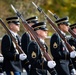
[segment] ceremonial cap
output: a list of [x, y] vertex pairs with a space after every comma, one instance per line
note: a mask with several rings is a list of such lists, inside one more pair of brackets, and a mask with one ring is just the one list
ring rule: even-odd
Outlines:
[[38, 17], [36, 16], [32, 17], [31, 17], [27, 19], [26, 18], [27, 23], [36, 23], [38, 21]]
[[67, 16], [63, 18], [61, 18], [55, 21], [57, 24], [57, 25], [61, 25], [62, 24], [63, 25], [64, 24], [68, 26], [70, 24], [69, 21], [69, 17]]
[[71, 30], [72, 29], [76, 28], [76, 23], [75, 23], [71, 25], [70, 26]]
[[19, 19], [17, 16], [13, 16], [15, 17], [10, 17], [6, 18], [7, 23], [10, 24], [8, 23], [13, 23], [17, 25], [19, 25], [20, 24]]
[[46, 27], [46, 23], [44, 22], [37, 22], [39, 23], [35, 23], [32, 27], [34, 30], [34, 31], [38, 30], [42, 30], [47, 31], [49, 29]]

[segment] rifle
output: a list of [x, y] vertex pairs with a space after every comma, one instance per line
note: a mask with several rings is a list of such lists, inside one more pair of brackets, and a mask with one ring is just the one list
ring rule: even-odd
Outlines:
[[53, 14], [49, 9], [48, 12], [57, 20], [60, 18], [55, 14]]
[[[73, 31], [72, 31], [70, 27], [69, 28], [69, 32], [75, 39], [76, 36]], [[56, 14], [54, 14], [49, 10], [48, 10], [57, 21], [59, 18]], [[70, 68], [73, 69], [74, 69], [74, 66], [72, 60], [70, 58], [70, 66], [71, 64]], [[74, 75], [74, 70], [72, 70], [73, 75]], [[65, 46], [64, 43], [63, 45]], [[62, 43], [63, 43], [63, 42], [62, 41]]]
[[73, 32], [71, 28], [68, 29], [70, 30], [68, 30], [71, 35], [75, 38], [76, 38], [76, 34]]
[[[28, 33], [32, 35], [31, 38], [33, 35], [33, 39], [37, 42], [43, 53], [43, 55], [46, 59], [48, 61], [53, 60], [50, 56], [46, 51], [44, 47], [43, 46], [43, 45], [40, 41], [38, 37], [38, 34], [34, 31], [32, 27], [29, 26], [29, 25], [22, 15], [15, 9], [13, 5], [11, 5], [12, 8], [16, 14], [22, 21], [24, 27], [28, 32]], [[52, 75], [57, 75], [56, 71], [54, 70], [53, 74]], [[49, 68], [49, 73], [51, 74], [51, 70], [53, 70]], [[54, 68], [53, 67], [53, 69], [54, 69]]]
[[[76, 34], [72, 31], [70, 27], [69, 26], [69, 30], [68, 30], [71, 35], [75, 38], [76, 38]], [[60, 18], [55, 14], [54, 14], [49, 10], [48, 10], [51, 15], [56, 19], [58, 20]]]
[[40, 13], [44, 14], [44, 15], [49, 23], [50, 23], [50, 25], [59, 35], [64, 42], [67, 47], [67, 48], [69, 51], [70, 52], [74, 51], [73, 50], [68, 42], [67, 41], [65, 36], [64, 38], [64, 36], [61, 32], [60, 30], [55, 24], [48, 16], [44, 11], [33, 2], [32, 1], [33, 4]]
[[12, 39], [13, 43], [16, 45], [16, 49], [20, 52], [18, 53], [24, 53], [24, 52], [18, 44], [17, 38], [15, 37], [14, 36], [10, 31], [8, 27], [6, 26], [2, 20], [1, 18], [0, 21], [1, 24], [7, 32]]

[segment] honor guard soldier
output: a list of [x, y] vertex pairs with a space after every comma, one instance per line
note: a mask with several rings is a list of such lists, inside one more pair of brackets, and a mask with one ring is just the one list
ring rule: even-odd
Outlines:
[[[3, 39], [2, 37], [1, 48], [4, 59], [3, 64], [3, 69], [6, 73], [8, 75], [13, 75], [11, 74], [16, 75], [21, 75], [22, 69], [21, 61], [26, 60], [27, 56], [27, 55], [23, 53], [21, 55], [19, 52], [16, 48], [16, 46], [13, 42], [11, 38], [8, 34], [4, 35]], [[16, 38], [17, 38], [19, 47], [21, 44], [20, 40], [20, 36], [17, 34], [20, 30], [20, 25], [19, 18], [15, 16], [16, 17], [10, 17], [6, 18], [6, 20], [8, 24], [9, 29], [12, 35]]]
[[[21, 46], [25, 53], [27, 54], [27, 46], [31, 39], [29, 33], [28, 35], [27, 31], [22, 35], [21, 42]], [[31, 17], [27, 19], [26, 18], [27, 23], [31, 26], [38, 21], [38, 17], [36, 16], [32, 17]]]
[[[68, 40], [68, 41], [72, 48], [76, 51], [76, 38], [75, 38], [71, 36], [70, 36]], [[76, 60], [75, 55], [75, 54], [73, 54], [71, 55], [73, 64], [76, 70]], [[76, 23], [71, 25], [70, 26], [70, 27], [74, 34], [76, 34]], [[76, 72], [75, 70], [75, 75], [76, 73]], [[74, 51], [74, 53], [75, 53], [75, 52]], [[73, 70], [74, 70], [74, 69], [73, 68]]]
[[[56, 63], [57, 64], [55, 68], [58, 74], [59, 75], [70, 75], [70, 73], [68, 65], [69, 65], [70, 56], [69, 52], [66, 47], [64, 42], [60, 37], [58, 34], [59, 33], [54, 33], [51, 38], [50, 41], [50, 50], [53, 57]], [[67, 17], [63, 17], [65, 18], [61, 18], [57, 20], [56, 21], [56, 22], [58, 26], [58, 27], [63, 35], [64, 35], [65, 38], [66, 36], [66, 32], [68, 32], [68, 30], [69, 26], [68, 28], [69, 22], [69, 18]]]
[[[44, 58], [43, 53], [40, 48], [38, 44], [37, 45], [37, 41], [36, 43], [33, 39], [29, 44], [28, 46], [27, 53], [27, 57], [31, 65], [30, 70], [30, 75], [48, 75], [47, 72], [48, 69], [50, 68], [50, 69], [54, 68], [56, 66], [56, 65], [55, 61], [51, 60], [52, 61], [47, 61], [45, 57]], [[47, 47], [44, 40], [47, 36], [47, 32], [48, 28], [47, 30], [46, 23], [44, 22], [37, 22], [39, 23], [34, 23], [36, 24], [32, 25], [32, 29], [33, 28], [35, 32], [37, 32], [39, 40], [40, 40], [47, 52], [48, 47], [47, 49]], [[56, 71], [54, 70], [55, 69], [51, 70], [51, 75], [56, 75], [54, 72]]]
[[[27, 54], [27, 47], [30, 41], [31, 41], [31, 37], [28, 32], [26, 32], [22, 35], [21, 40], [21, 46], [25, 53]], [[31, 17], [27, 19], [26, 18], [27, 23], [31, 26], [35, 23], [38, 22], [38, 17], [36, 16], [32, 16], [34, 17]], [[26, 63], [26, 65], [23, 61], [22, 64], [25, 69], [26, 69], [27, 73], [27, 75], [31, 75], [29, 73], [30, 67], [29, 66], [29, 62]]]

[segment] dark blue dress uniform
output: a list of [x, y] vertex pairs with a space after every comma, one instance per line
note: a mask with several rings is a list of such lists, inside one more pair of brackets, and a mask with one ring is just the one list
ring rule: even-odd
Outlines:
[[[27, 56], [31, 66], [30, 69], [30, 75], [47, 75], [47, 69], [49, 72], [49, 67], [47, 65], [47, 59], [46, 61], [43, 55], [43, 52], [41, 51], [39, 46], [38, 45], [35, 41], [30, 41], [30, 42], [27, 48]], [[43, 30], [47, 30], [47, 28], [45, 22], [41, 22], [37, 23], [32, 26], [34, 30], [35, 31], [40, 29]], [[57, 75], [55, 73], [55, 69], [51, 69], [51, 74], [53, 75]], [[43, 45], [47, 52], [47, 47], [45, 43], [43, 43]]]
[[[72, 37], [70, 37], [68, 41], [70, 45], [71, 45], [74, 50], [76, 50], [76, 39]], [[74, 66], [76, 70], [76, 58], [71, 58]]]
[[40, 50], [37, 43], [33, 41], [32, 40], [29, 44], [28, 49], [28, 58], [30, 62], [31, 66], [30, 71], [30, 75], [47, 75], [47, 71], [43, 69], [45, 69], [46, 68], [47, 70], [47, 65], [46, 67], [47, 63], [48, 62], [44, 61], [44, 59], [42, 57]]
[[[76, 51], [76, 38], [75, 38], [71, 36], [68, 38], [68, 41], [72, 48]], [[76, 58], [71, 58], [74, 66], [76, 70]], [[70, 24], [70, 28], [73, 30], [75, 27], [76, 29], [76, 23], [71, 25]]]
[[[26, 55], [27, 53], [27, 49], [28, 45], [31, 40], [31, 37], [28, 32], [26, 32], [22, 35], [21, 40], [21, 45], [22, 49], [25, 53]], [[34, 17], [31, 17], [27, 19], [26, 20], [29, 25], [32, 24], [36, 23], [38, 21], [38, 17], [36, 16], [32, 16]], [[31, 75], [29, 73], [30, 68], [29, 67], [29, 61], [25, 62], [27, 63], [23, 62], [22, 61], [22, 66], [26, 69], [27, 73], [27, 75]]]
[[[33, 41], [31, 41], [28, 46], [28, 58], [31, 65], [30, 70], [30, 75], [48, 75], [47, 72], [48, 70], [49, 72], [49, 67], [47, 66], [47, 62], [44, 58], [39, 47], [37, 43]], [[51, 70], [51, 75], [57, 75], [53, 72], [56, 70], [52, 69]]]
[[[24, 54], [27, 54], [27, 49], [28, 45], [31, 40], [30, 35], [26, 32], [22, 35], [21, 42], [21, 46], [22, 50], [26, 53]], [[27, 63], [23, 62], [22, 63], [23, 68], [25, 68], [27, 72], [27, 75], [31, 75], [29, 73], [30, 68], [29, 70], [29, 61], [25, 62]]]
[[11, 71], [18, 72], [22, 72], [22, 67], [21, 62], [19, 58], [19, 54], [16, 54], [16, 50], [13, 45], [13, 43], [9, 35], [5, 35], [2, 40], [2, 44], [1, 48], [3, 56], [4, 56], [3, 69], [5, 71]]
[[[27, 53], [27, 47], [30, 41], [31, 41], [31, 37], [28, 32], [26, 32], [22, 35], [21, 40], [21, 46], [25, 53], [26, 55]], [[37, 22], [38, 20], [37, 16], [33, 16], [35, 17], [31, 17], [27, 19], [26, 20], [29, 25], [31, 24], [29, 23], [33, 23], [33, 24]]]
[[[15, 45], [12, 41], [11, 37], [8, 35], [4, 35], [2, 39], [1, 46], [2, 53], [4, 58], [3, 65], [3, 70], [10, 73], [11, 72], [15, 73], [13, 72], [20, 72], [18, 73], [22, 72], [23, 68], [22, 70], [22, 65], [20, 60], [19, 57], [19, 53], [17, 49], [16, 51]], [[7, 23], [13, 23], [17, 25], [21, 24], [19, 22], [19, 21], [18, 17], [10, 17], [6, 19], [7, 21]], [[17, 38], [19, 46], [21, 42], [20, 41], [20, 36], [16, 36], [18, 37], [14, 36]]]
[[[56, 67], [55, 68], [58, 74], [59, 75], [70, 75], [69, 68], [69, 60], [70, 56], [69, 58], [69, 52], [68, 52], [66, 47], [64, 43], [60, 37], [57, 33], [54, 33], [51, 38], [50, 41], [50, 50], [53, 57], [56, 63]], [[68, 19], [66, 16], [65, 18], [59, 19], [56, 21], [57, 25], [64, 24], [68, 25], [67, 22], [68, 24]], [[65, 35], [64, 36], [65, 38]]]
[[21, 46], [23, 51], [24, 49], [25, 54], [27, 54], [27, 47], [29, 43], [31, 40], [31, 39], [30, 35], [26, 32], [22, 35], [21, 40]]
[[55, 68], [58, 74], [59, 75], [70, 75], [69, 72], [69, 66], [68, 68], [69, 62], [69, 54], [63, 44], [58, 34], [53, 34], [50, 41], [50, 49], [55, 61], [56, 61], [56, 65], [57, 64]]
[[[25, 68], [27, 72], [29, 75], [32, 75], [33, 74], [33, 75], [39, 75], [40, 73], [39, 74], [36, 73], [36, 68], [40, 68], [41, 69], [43, 67], [40, 64], [42, 64], [42, 61], [44, 61], [43, 58], [41, 59], [41, 56], [40, 56], [40, 58], [39, 58], [40, 60], [38, 62], [36, 62], [32, 60], [32, 57], [29, 56], [31, 54], [33, 53], [30, 50], [27, 50], [27, 48], [30, 42], [33, 43], [33, 42], [31, 42], [32, 41], [29, 34], [28, 33], [24, 33], [22, 37], [22, 48], [28, 56], [28, 60], [29, 60], [29, 62], [25, 64], [24, 62], [23, 65]], [[42, 73], [42, 75], [44, 75], [46, 71], [37, 70], [40, 71]], [[36, 51], [36, 53], [38, 53], [39, 55], [40, 51], [38, 52]], [[35, 64], [36, 63], [37, 66], [34, 67]], [[31, 65], [30, 69], [28, 66]], [[45, 45], [46, 48], [48, 47]], [[33, 61], [33, 64], [31, 64], [32, 62]], [[29, 47], [30, 48], [34, 46]], [[33, 51], [32, 49], [31, 49]], [[40, 54], [41, 55], [41, 54]]]

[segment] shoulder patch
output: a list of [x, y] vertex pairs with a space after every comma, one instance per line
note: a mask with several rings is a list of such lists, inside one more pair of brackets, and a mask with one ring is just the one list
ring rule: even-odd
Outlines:
[[56, 42], [54, 42], [53, 47], [53, 48], [57, 48], [58, 46]]
[[36, 58], [36, 53], [33, 51], [31, 55], [32, 58]]

